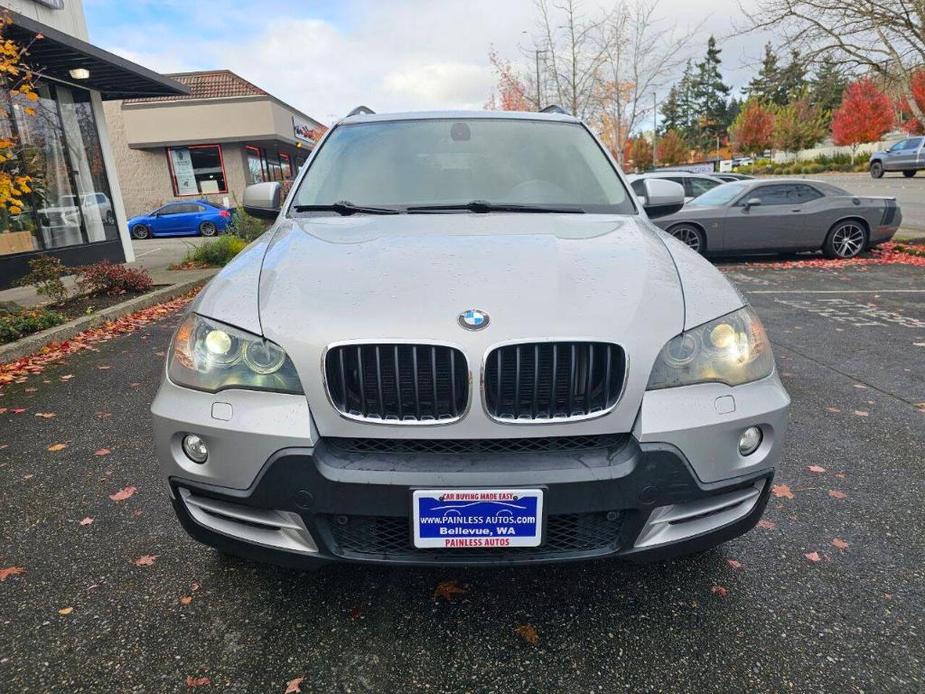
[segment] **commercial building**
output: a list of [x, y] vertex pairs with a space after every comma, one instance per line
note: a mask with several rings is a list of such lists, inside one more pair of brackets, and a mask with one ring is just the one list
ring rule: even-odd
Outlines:
[[189, 93], [128, 99], [106, 103], [105, 110], [122, 185], [123, 200], [129, 216], [147, 212], [173, 199], [204, 198], [224, 204], [240, 200], [245, 186], [254, 182], [291, 180], [312, 149], [322, 124], [229, 70], [216, 70], [166, 75], [187, 88]]
[[15, 176], [30, 176], [32, 192], [27, 195], [21, 213], [0, 209], [0, 288], [6, 288], [28, 272], [28, 261], [41, 253], [51, 254], [71, 266], [107, 259], [117, 262], [134, 260], [116, 168], [103, 111], [103, 101], [141, 96], [158, 97], [182, 95], [189, 91], [185, 86], [88, 43], [88, 35], [81, 0], [0, 0], [0, 13], [9, 16], [11, 23], [5, 27], [4, 36], [29, 49], [24, 61], [35, 72], [37, 101], [0, 89], [0, 137], [14, 142], [12, 159], [2, 162], [3, 170]]

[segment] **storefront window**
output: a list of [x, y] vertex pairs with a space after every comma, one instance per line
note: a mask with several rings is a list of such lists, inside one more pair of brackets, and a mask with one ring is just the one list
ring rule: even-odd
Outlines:
[[0, 255], [53, 249], [82, 244], [117, 239], [118, 235], [108, 182], [96, 125], [88, 92], [41, 84], [37, 89], [38, 102], [29, 102], [20, 95], [0, 94], [0, 134], [16, 142], [14, 157], [2, 164], [10, 174], [30, 176], [32, 192], [25, 198], [23, 212], [15, 216], [0, 209]]
[[267, 178], [261, 155], [260, 149], [252, 146], [245, 146], [245, 152], [247, 160], [247, 165], [250, 177], [250, 183], [256, 183], [265, 182]]
[[284, 153], [279, 153], [280, 161], [282, 169], [282, 175], [285, 180], [289, 180], [293, 178], [293, 171], [291, 161], [289, 155]]
[[220, 193], [227, 193], [221, 148], [220, 145], [196, 145], [196, 146], [168, 148], [169, 165], [175, 194], [179, 196]]
[[282, 181], [283, 177], [282, 168], [277, 153], [274, 151], [265, 151], [265, 156], [267, 164], [268, 174], [268, 180], [273, 181]]

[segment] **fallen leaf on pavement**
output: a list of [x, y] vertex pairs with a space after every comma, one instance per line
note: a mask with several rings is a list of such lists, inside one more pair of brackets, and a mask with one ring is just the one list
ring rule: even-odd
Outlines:
[[350, 610], [350, 618], [354, 620], [360, 619], [362, 616], [362, 611], [357, 607], [352, 607]]
[[841, 491], [835, 490], [830, 490], [828, 493], [829, 496], [836, 499], [843, 499], [847, 498], [847, 494]]
[[826, 472], [825, 468], [818, 465], [811, 465], [807, 467], [807, 470], [813, 473], [821, 474]]
[[772, 485], [772, 493], [775, 497], [782, 498], [794, 499], [795, 498], [789, 486], [784, 484], [778, 485]]
[[58, 610], [58, 613], [62, 615], [67, 615], [69, 614], [73, 611], [73, 607], [66, 607]]
[[287, 683], [287, 687], [284, 694], [298, 694], [302, 692], [301, 685], [305, 678], [303, 676], [292, 679]]
[[143, 555], [132, 561], [132, 563], [137, 566], [149, 566], [153, 565], [158, 555]]
[[60, 376], [60, 380], [64, 381], [68, 381], [74, 377], [73, 374], [68, 374]]
[[842, 539], [838, 538], [834, 538], [831, 542], [832, 545], [841, 550], [847, 549], [849, 543]]
[[103, 448], [96, 451], [95, 451], [94, 455], [99, 456], [105, 456], [110, 454], [112, 450], [105, 448]]
[[777, 524], [772, 521], [766, 519], [762, 519], [758, 521], [757, 526], [764, 529], [775, 529]]
[[866, 411], [858, 410], [854, 410], [854, 414], [858, 416], [865, 417], [869, 416], [869, 413]]
[[201, 677], [195, 678], [188, 675], [185, 681], [187, 688], [193, 688], [210, 685], [211, 681], [209, 677]]
[[179, 598], [179, 603], [184, 606], [189, 605], [192, 601], [192, 596], [183, 596]]
[[468, 589], [462, 587], [454, 580], [440, 582], [434, 591], [433, 598], [442, 598], [451, 602], [454, 600], [456, 595], [468, 592]]
[[94, 414], [99, 418], [102, 419], [111, 417], [113, 415], [109, 412], [99, 411]]
[[13, 408], [9, 410], [12, 414], [20, 414], [26, 411], [28, 409], [26, 408]]
[[53, 452], [57, 452], [67, 448], [67, 444], [58, 443], [48, 446], [47, 450]]
[[821, 555], [816, 551], [814, 551], [809, 553], [805, 553], [804, 556], [806, 559], [813, 563], [820, 562], [822, 559]]
[[114, 501], [122, 501], [129, 498], [136, 492], [136, 488], [133, 486], [128, 486], [109, 496], [109, 498]]
[[78, 523], [82, 526], [86, 526], [91, 524], [94, 522], [94, 518], [90, 517], [85, 517]]
[[0, 568], [0, 582], [5, 581], [7, 577], [12, 576], [20, 575], [26, 572], [25, 568], [17, 566], [11, 566], [13, 567]]
[[835, 476], [836, 478], [841, 479], [845, 479], [846, 477], [847, 476], [843, 473], [836, 473]]
[[33, 416], [45, 419], [50, 419], [56, 417], [56, 413], [44, 412], [38, 412]]
[[734, 559], [727, 559], [727, 564], [733, 569], [737, 570], [741, 568], [742, 566], [741, 562], [738, 561]]
[[720, 597], [726, 597], [730, 591], [726, 587], [718, 585], [714, 585], [711, 589], [711, 593]]
[[200, 587], [200, 584], [197, 582], [193, 582], [191, 585], [191, 591], [193, 592], [197, 591]]
[[109, 365], [99, 365], [97, 368], [100, 370], [107, 370], [113, 368]]
[[837, 407], [830, 406], [825, 408], [828, 412], [835, 413], [840, 413], [841, 409]]
[[539, 642], [539, 635], [535, 627], [528, 624], [526, 625], [520, 625], [514, 628], [514, 633], [530, 644], [536, 646]]

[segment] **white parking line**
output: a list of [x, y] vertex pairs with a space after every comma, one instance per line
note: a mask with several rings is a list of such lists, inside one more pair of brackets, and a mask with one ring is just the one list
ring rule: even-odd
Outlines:
[[872, 294], [895, 293], [925, 293], [925, 289], [893, 289], [871, 290], [866, 289], [860, 290], [849, 289], [827, 290], [750, 290], [746, 288], [743, 290], [750, 294], [838, 294], [855, 293]]

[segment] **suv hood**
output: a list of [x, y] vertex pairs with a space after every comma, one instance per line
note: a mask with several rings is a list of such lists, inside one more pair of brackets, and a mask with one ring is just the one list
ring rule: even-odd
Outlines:
[[[534, 435], [573, 434], [631, 430], [654, 359], [666, 341], [683, 330], [684, 304], [675, 262], [648, 222], [637, 218], [594, 215], [510, 214], [461, 214], [317, 217], [281, 221], [267, 250], [259, 280], [259, 323], [264, 335], [285, 348], [298, 370], [321, 435], [390, 437], [408, 435], [407, 425], [358, 423], [341, 417], [326, 398], [322, 367], [324, 352], [330, 344], [354, 340], [374, 342], [407, 341], [435, 342], [455, 346], [468, 357], [473, 405], [467, 417], [452, 425], [416, 427], [418, 437], [478, 437], [527, 435], [524, 427], [499, 424], [487, 418], [479, 405], [481, 364], [489, 351], [499, 344], [512, 341], [595, 340], [616, 342], [625, 349], [629, 365], [625, 394], [613, 412], [597, 419], [561, 424], [526, 426]], [[489, 327], [473, 333], [459, 327], [458, 314], [473, 307], [489, 313]]]

